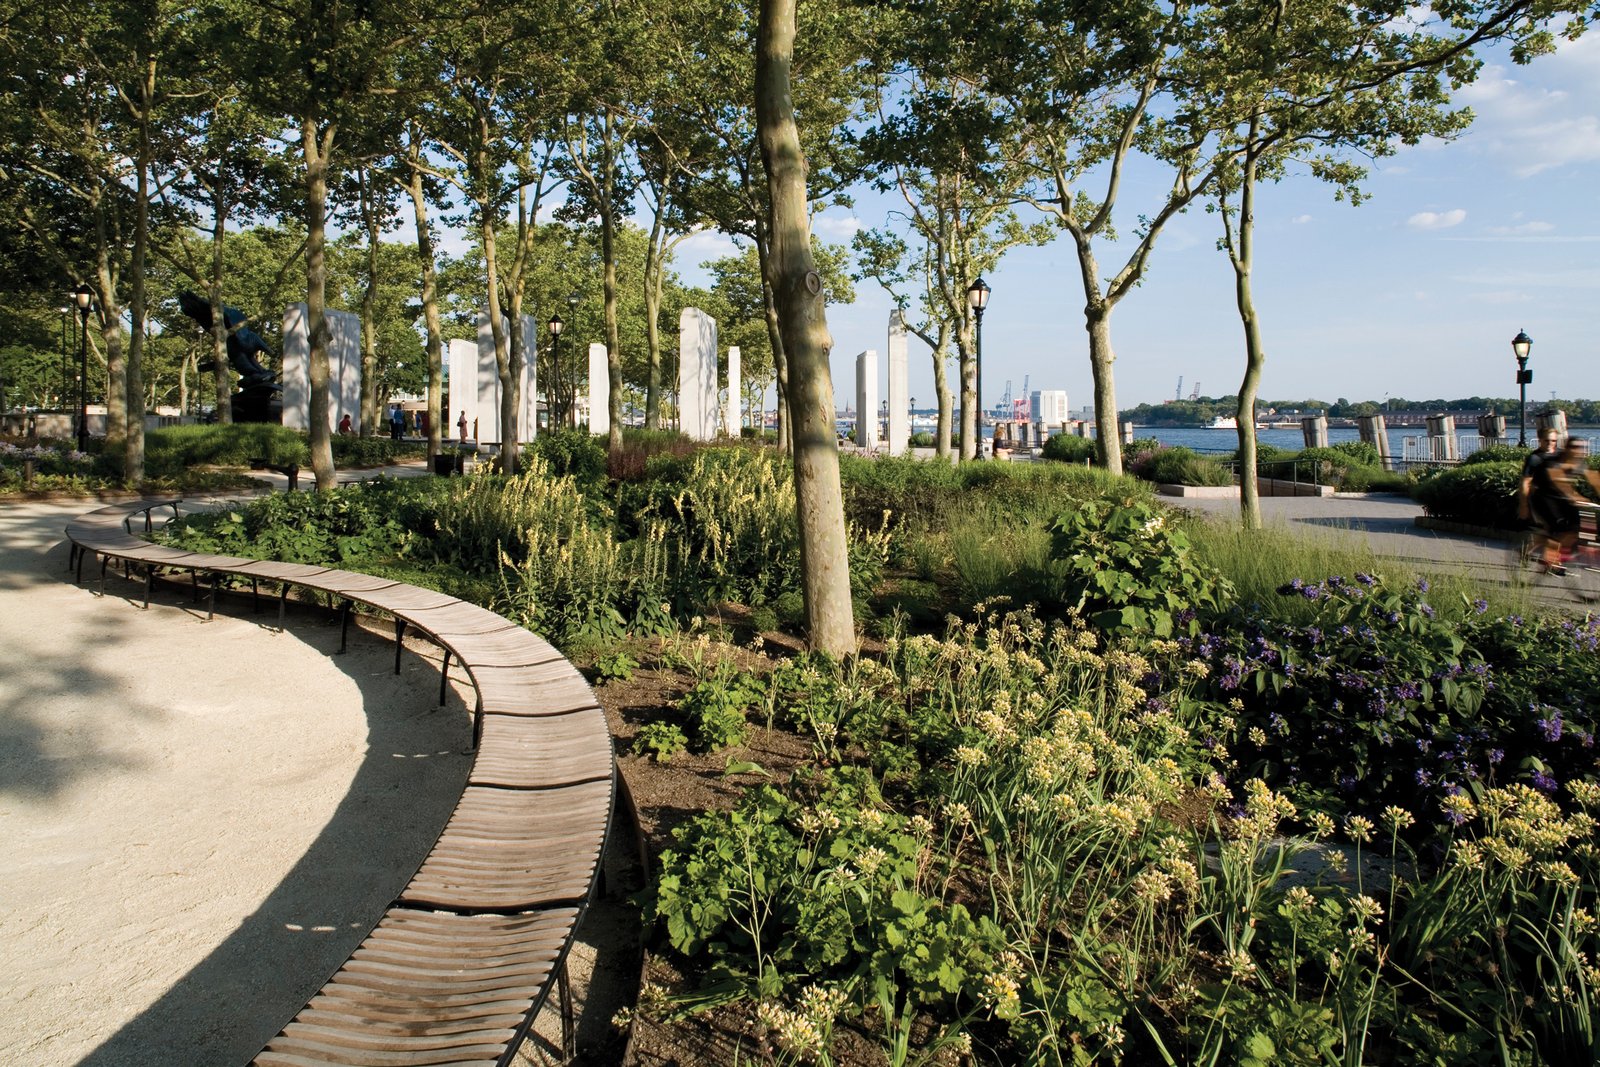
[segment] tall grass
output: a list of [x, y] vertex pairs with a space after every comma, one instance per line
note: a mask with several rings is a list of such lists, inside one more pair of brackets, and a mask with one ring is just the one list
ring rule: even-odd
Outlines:
[[1269, 606], [1272, 615], [1299, 623], [1310, 617], [1312, 605], [1303, 599], [1279, 597], [1277, 590], [1297, 578], [1310, 582], [1334, 575], [1349, 577], [1359, 573], [1383, 574], [1392, 584], [1427, 579], [1435, 591], [1434, 602], [1444, 607], [1484, 599], [1495, 614], [1530, 615], [1537, 609], [1526, 590], [1510, 583], [1510, 571], [1502, 581], [1491, 568], [1467, 573], [1443, 563], [1431, 565], [1379, 554], [1355, 530], [1334, 528], [1309, 535], [1276, 525], [1249, 532], [1232, 522], [1195, 519], [1186, 525], [1198, 559], [1233, 581], [1239, 604]]

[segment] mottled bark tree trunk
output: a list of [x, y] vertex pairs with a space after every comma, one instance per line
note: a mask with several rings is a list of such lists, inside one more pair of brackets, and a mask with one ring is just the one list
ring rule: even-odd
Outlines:
[[315, 118], [305, 117], [301, 120], [305, 173], [307, 240], [306, 245], [307, 306], [309, 405], [309, 443], [316, 488], [320, 492], [336, 489], [337, 481], [331, 447], [329, 369], [330, 330], [325, 313], [326, 263], [326, 212], [329, 156], [335, 139], [335, 128], [331, 123], [321, 130]]
[[805, 182], [805, 163], [795, 120], [790, 78], [796, 22], [796, 0], [762, 0], [756, 54], [756, 105], [758, 129], [770, 193], [772, 250], [768, 270], [790, 373], [789, 404], [804, 592], [811, 648], [837, 656], [851, 655], [857, 650], [834, 420], [834, 400], [828, 356], [832, 341], [827, 328], [822, 284], [811, 253]]
[[[426, 195], [422, 171], [413, 165], [409, 175], [408, 190], [412, 200], [416, 225], [417, 245], [422, 267], [422, 301], [425, 324], [428, 367], [427, 374], [428, 448], [430, 459], [441, 452], [445, 421], [442, 403], [443, 345], [437, 293], [437, 281], [432, 236], [428, 221]], [[420, 146], [413, 137], [413, 162], [420, 162]]]

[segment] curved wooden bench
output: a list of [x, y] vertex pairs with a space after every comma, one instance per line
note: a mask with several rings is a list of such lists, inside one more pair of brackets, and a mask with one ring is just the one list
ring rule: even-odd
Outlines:
[[485, 609], [436, 592], [374, 576], [324, 567], [193, 553], [152, 544], [132, 532], [132, 518], [155, 508], [179, 502], [144, 500], [101, 508], [73, 520], [66, 528], [79, 581], [87, 553], [101, 560], [101, 593], [110, 562], [144, 570], [147, 606], [154, 576], [161, 568], [191, 572], [197, 598], [201, 574], [210, 576], [212, 598], [221, 575], [280, 584], [280, 612], [294, 586], [328, 593], [344, 602], [365, 604], [396, 619], [396, 673], [405, 629], [414, 627], [444, 649], [439, 703], [443, 704], [451, 657], [466, 671], [477, 693], [473, 729], [475, 760], [457, 808], [416, 873], [348, 960], [252, 1062], [279, 1067], [334, 1064], [374, 1067], [510, 1063], [554, 983], [562, 989], [564, 1046], [570, 1052], [572, 1039], [564, 978], [566, 954], [600, 878], [600, 860], [615, 805], [617, 776], [609, 730], [592, 691], [572, 666], [546, 641]]

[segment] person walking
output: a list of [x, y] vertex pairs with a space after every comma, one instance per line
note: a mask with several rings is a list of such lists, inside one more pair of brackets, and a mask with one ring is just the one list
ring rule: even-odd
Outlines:
[[401, 409], [398, 405], [392, 409], [390, 422], [391, 426], [391, 436], [394, 441], [401, 441], [404, 428], [404, 417]]
[[463, 443], [467, 440], [468, 421], [464, 409], [460, 412], [457, 422], [458, 432], [458, 440]]

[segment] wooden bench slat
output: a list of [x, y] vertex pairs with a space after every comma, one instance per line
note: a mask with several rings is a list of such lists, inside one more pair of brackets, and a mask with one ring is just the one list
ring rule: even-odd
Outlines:
[[541, 788], [611, 776], [614, 771], [612, 744], [603, 711], [595, 707], [566, 714], [536, 717], [484, 714], [478, 752], [470, 773], [469, 784], [524, 788]]

